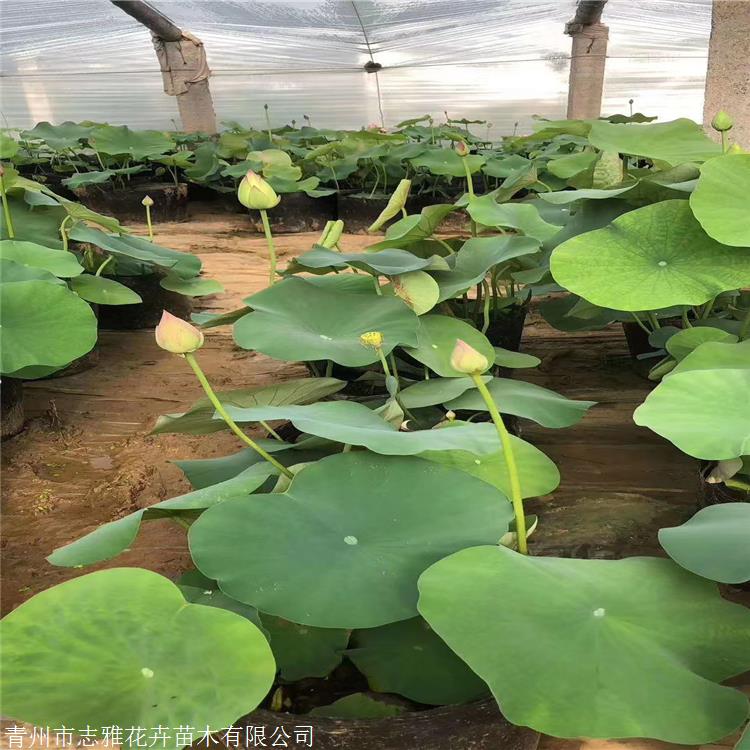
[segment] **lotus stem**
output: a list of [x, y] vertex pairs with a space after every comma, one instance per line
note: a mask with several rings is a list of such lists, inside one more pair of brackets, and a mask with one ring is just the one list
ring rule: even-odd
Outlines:
[[113, 260], [114, 256], [110, 256], [100, 264], [95, 273], [95, 277], [100, 277], [103, 271], [108, 264]]
[[518, 551], [523, 555], [528, 555], [527, 533], [519, 473], [517, 466], [510, 436], [492, 396], [479, 373], [475, 373], [471, 376], [487, 407], [501, 442], [504, 458], [509, 474], [511, 489], [511, 500], [515, 516]]
[[67, 224], [71, 221], [72, 217], [68, 214], [63, 220], [60, 225], [59, 231], [63, 245], [63, 249], [67, 252], [69, 249], [69, 241], [67, 233]]
[[644, 324], [636, 313], [631, 313], [631, 314], [633, 318], [640, 328], [646, 332], [650, 336], [651, 332], [645, 324]]
[[150, 205], [146, 205], [145, 207], [147, 224], [148, 230], [149, 238], [153, 243], [154, 237], [153, 226], [152, 224], [151, 209]]
[[387, 360], [382, 350], [382, 347], [378, 346], [379, 347], [375, 347], [386, 377], [391, 377], [391, 372]]
[[243, 431], [230, 416], [218, 398], [197, 361], [194, 353], [188, 352], [184, 356], [197, 378], [210, 402], [234, 434], [264, 459], [270, 463], [289, 479], [293, 478], [293, 473], [286, 467], [262, 448], [249, 437]]
[[15, 233], [9, 204], [4, 183], [4, 170], [0, 166], [0, 195], [2, 202], [4, 217], [6, 222], [8, 236], [11, 240], [15, 238]]
[[483, 280], [482, 285], [484, 290], [483, 307], [483, 324], [481, 330], [484, 335], [488, 329], [490, 321], [489, 313], [490, 309], [491, 296], [489, 286], [486, 280]]
[[271, 286], [275, 284], [276, 278], [276, 263], [277, 263], [275, 247], [267, 212], [265, 209], [261, 209], [260, 212], [269, 253], [269, 283]]

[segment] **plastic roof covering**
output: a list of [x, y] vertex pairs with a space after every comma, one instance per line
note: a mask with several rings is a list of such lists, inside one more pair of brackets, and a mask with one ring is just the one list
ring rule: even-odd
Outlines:
[[[263, 104], [268, 103], [273, 127], [309, 116], [313, 126], [355, 128], [383, 119], [386, 125], [428, 113], [442, 120], [444, 110], [453, 118], [488, 119], [495, 135], [529, 127], [530, 116], [565, 117], [570, 45], [562, 26], [574, 15], [574, 0], [219, 0], [152, 0], [152, 5], [204, 42], [212, 75], [210, 83], [218, 120], [263, 125]], [[39, 121], [94, 120], [140, 127], [170, 128], [179, 123], [176, 101], [163, 93], [161, 77], [148, 30], [106, 0], [0, 0], [0, 109], [5, 127], [28, 127]], [[610, 29], [603, 113], [628, 112], [628, 99], [633, 97], [635, 110], [669, 119], [684, 115], [700, 121], [701, 117], [712, 0], [608, 0], [603, 19]], [[384, 67], [377, 75], [363, 72], [370, 55]]]

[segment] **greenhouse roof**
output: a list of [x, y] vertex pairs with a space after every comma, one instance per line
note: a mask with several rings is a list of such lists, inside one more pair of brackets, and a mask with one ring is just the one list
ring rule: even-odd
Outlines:
[[[531, 4], [523, 0], [234, 0], [154, 0], [153, 4], [181, 28], [203, 40], [212, 74], [210, 84], [219, 121], [260, 122], [267, 102], [274, 126], [308, 115], [317, 126], [355, 127], [382, 120], [386, 125], [424, 114], [488, 120], [497, 134], [526, 126], [531, 115], [565, 116], [571, 38], [564, 36], [564, 24], [575, 14], [575, 0], [544, 0]], [[37, 122], [91, 119], [140, 127], [171, 128], [178, 120], [176, 101], [163, 93], [161, 75], [148, 30], [106, 0], [1, 0], [0, 9], [1, 73], [4, 79], [1, 107], [5, 127], [28, 127]], [[700, 121], [711, 14], [711, 0], [609, 0], [602, 19], [611, 29], [602, 113], [625, 112], [632, 97], [635, 109], [667, 120], [684, 115]], [[363, 70], [368, 60], [383, 66], [377, 75]]]

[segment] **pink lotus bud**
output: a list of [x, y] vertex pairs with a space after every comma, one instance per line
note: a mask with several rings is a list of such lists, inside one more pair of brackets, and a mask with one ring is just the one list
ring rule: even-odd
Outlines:
[[265, 210], [273, 208], [280, 202], [280, 198], [275, 192], [269, 183], [250, 169], [240, 183], [237, 194], [239, 202], [244, 206], [251, 209], [260, 210]]
[[490, 364], [486, 357], [461, 339], [457, 339], [456, 343], [451, 355], [450, 362], [452, 367], [459, 372], [471, 375], [483, 373], [489, 368]]
[[456, 153], [461, 157], [465, 157], [469, 155], [470, 151], [468, 145], [463, 141], [457, 141], [455, 148]]
[[194, 352], [204, 344], [204, 336], [201, 331], [189, 323], [164, 310], [161, 320], [155, 330], [156, 345], [167, 351], [178, 354], [184, 354]]

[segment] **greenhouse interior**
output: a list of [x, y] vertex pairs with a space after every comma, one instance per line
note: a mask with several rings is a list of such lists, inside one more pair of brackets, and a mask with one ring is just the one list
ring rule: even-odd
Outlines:
[[4, 748], [308, 748], [331, 750], [750, 750], [750, 0], [49, 0], [0, 0], [0, 284], [2, 407], [2, 577], [0, 745]]

